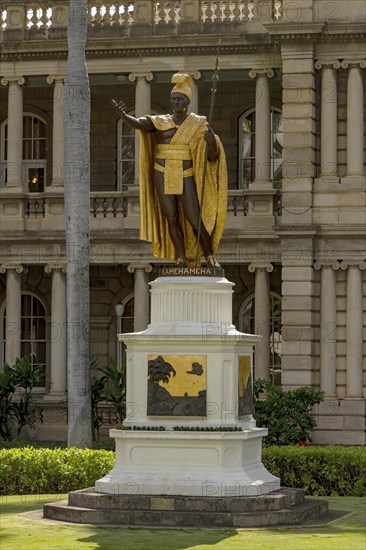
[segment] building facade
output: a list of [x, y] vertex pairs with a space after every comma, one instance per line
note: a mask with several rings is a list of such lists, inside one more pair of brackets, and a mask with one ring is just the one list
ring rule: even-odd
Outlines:
[[[150, 244], [139, 240], [138, 138], [121, 122], [110, 104], [112, 99], [123, 99], [133, 115], [168, 113], [172, 73], [189, 72], [192, 82], [191, 111], [207, 116], [210, 108], [212, 77], [220, 37], [220, 72], [212, 125], [224, 144], [229, 170], [229, 195], [227, 221], [218, 256], [227, 278], [235, 283], [233, 299], [234, 322], [238, 329], [263, 335], [255, 353], [255, 377], [271, 379], [289, 389], [307, 385], [325, 392], [325, 402], [315, 410], [317, 427], [313, 435], [314, 443], [365, 444], [366, 320], [366, 216], [365, 189], [366, 5], [364, 0], [257, 0], [105, 1], [89, 1], [87, 60], [91, 92], [91, 198], [90, 203], [91, 353], [103, 367], [111, 356], [120, 364], [124, 353], [117, 342], [117, 333], [144, 329], [149, 321], [149, 281], [155, 277], [161, 261], [152, 256]], [[66, 259], [63, 180], [63, 121], [64, 79], [66, 75], [68, 0], [33, 1], [1, 0], [0, 54], [1, 58], [0, 164], [0, 363], [13, 364], [17, 356], [26, 355], [45, 373], [35, 393], [39, 412], [34, 436], [44, 439], [66, 439]]]

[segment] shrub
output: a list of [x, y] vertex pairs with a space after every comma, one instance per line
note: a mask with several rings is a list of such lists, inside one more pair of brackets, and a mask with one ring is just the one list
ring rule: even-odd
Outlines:
[[[61, 493], [93, 486], [96, 480], [108, 473], [113, 468], [115, 456], [112, 451], [83, 449], [53, 449], [29, 447], [25, 448], [7, 449], [0, 450], [0, 495], [17, 494], [34, 494]], [[366, 458], [363, 447], [340, 447], [336, 446], [318, 447], [281, 446], [263, 448], [263, 463], [272, 474], [280, 477], [282, 486], [287, 487], [303, 488], [307, 494], [325, 496], [331, 495], [350, 496], [366, 496]]]
[[27, 447], [22, 449], [4, 449], [0, 451], [0, 494], [4, 495], [15, 494], [28, 494], [61, 493], [93, 486], [96, 480], [102, 477], [111, 470], [114, 464], [115, 454], [111, 451], [72, 448], [68, 449], [52, 449]]
[[255, 411], [254, 416], [257, 422], [258, 427], [264, 427], [268, 429], [268, 435], [263, 443], [266, 445], [281, 445], [302, 444], [313, 441], [309, 432], [317, 425], [312, 414], [312, 408], [315, 404], [319, 404], [324, 399], [324, 392], [316, 391], [309, 387], [303, 387], [290, 391], [284, 391], [280, 386], [276, 386], [264, 380], [259, 379], [254, 382], [254, 391]]
[[106, 367], [99, 367], [97, 359], [93, 358], [91, 362], [91, 368], [102, 375], [97, 377], [92, 376], [91, 387], [92, 417], [92, 422], [93, 440], [99, 441], [99, 429], [103, 423], [103, 415], [99, 405], [102, 403], [110, 405], [117, 418], [117, 423], [122, 423], [125, 417], [126, 407], [126, 378], [124, 365], [120, 371], [114, 360], [110, 358]]
[[[15, 429], [18, 436], [25, 425], [34, 427], [35, 415], [35, 408], [33, 407], [32, 390], [34, 386], [38, 383], [42, 375], [41, 368], [33, 366], [27, 358], [24, 357], [16, 359], [15, 365], [11, 366], [5, 363], [2, 372], [0, 372], [0, 437], [7, 439], [11, 439]], [[18, 391], [17, 396], [17, 400], [13, 401], [16, 391]]]
[[280, 477], [282, 486], [302, 488], [310, 495], [331, 496], [335, 495], [344, 496], [366, 496], [366, 453], [362, 447], [352, 447], [330, 446], [320, 447], [274, 446], [263, 449], [263, 462], [266, 468], [274, 475]]

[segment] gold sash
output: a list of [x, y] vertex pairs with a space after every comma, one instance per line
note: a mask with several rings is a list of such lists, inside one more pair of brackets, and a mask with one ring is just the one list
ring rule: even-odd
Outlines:
[[183, 170], [183, 160], [192, 160], [191, 151], [189, 145], [171, 143], [169, 144], [158, 144], [156, 148], [156, 153], [155, 158], [158, 159], [165, 160], [165, 165], [164, 167], [156, 163], [154, 164], [154, 168], [159, 171], [164, 173], [164, 193], [167, 194], [181, 195], [183, 192], [183, 178], [193, 175], [193, 169]]

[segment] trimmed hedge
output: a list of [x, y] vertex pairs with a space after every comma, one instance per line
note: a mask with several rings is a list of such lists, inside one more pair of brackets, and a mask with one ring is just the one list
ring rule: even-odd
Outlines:
[[0, 450], [0, 494], [4, 495], [17, 494], [35, 494], [62, 493], [93, 486], [96, 480], [102, 477], [112, 469], [115, 461], [115, 453], [111, 451], [71, 448], [67, 449], [55, 448], [56, 449], [25, 447], [27, 448], [6, 449]]
[[[0, 450], [0, 495], [19, 494], [36, 494], [61, 493], [93, 486], [96, 480], [108, 473], [114, 465], [115, 455], [113, 451], [70, 448], [66, 449], [58, 448], [54, 449], [26, 447], [25, 448], [5, 449]], [[366, 496], [366, 453], [362, 447], [342, 447], [338, 446], [314, 447], [281, 446], [263, 448], [263, 463], [270, 472], [280, 478], [282, 486], [302, 488], [310, 495]]]
[[289, 487], [303, 488], [308, 495], [331, 496], [366, 496], [366, 454], [363, 447], [349, 447], [335, 446], [313, 447], [285, 446], [263, 447], [263, 462], [266, 468], [274, 475], [280, 477], [282, 486]]

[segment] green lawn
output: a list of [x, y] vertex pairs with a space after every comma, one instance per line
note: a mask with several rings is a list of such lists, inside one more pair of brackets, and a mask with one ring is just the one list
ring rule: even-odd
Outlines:
[[365, 550], [366, 499], [354, 497], [329, 497], [330, 508], [353, 512], [323, 527], [233, 530], [183, 529], [159, 529], [93, 526], [87, 525], [83, 526], [48, 522], [30, 516], [29, 512], [39, 510], [44, 503], [65, 498], [65, 495], [52, 495], [34, 496], [14, 496], [0, 497], [1, 507], [1, 515], [0, 546], [1, 550], [85, 550], [93, 549], [108, 550], [181, 550], [185, 549], [204, 550], [359, 550]]

